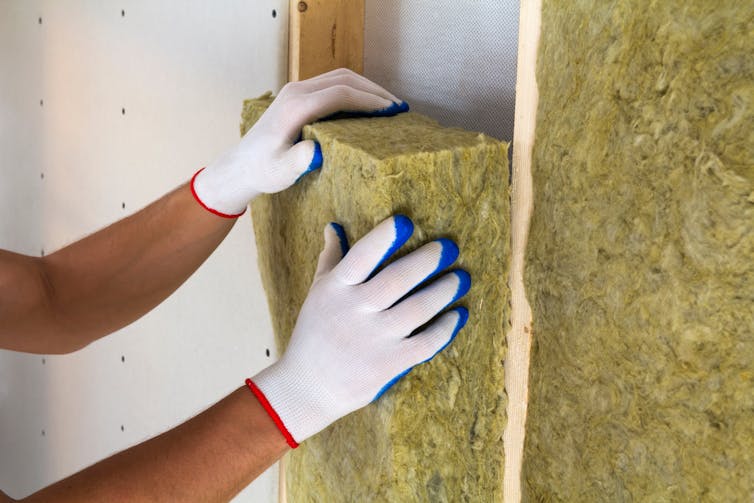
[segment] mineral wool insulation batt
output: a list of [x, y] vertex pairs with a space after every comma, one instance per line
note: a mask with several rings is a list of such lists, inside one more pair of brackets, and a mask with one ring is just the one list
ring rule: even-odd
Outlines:
[[[256, 198], [251, 208], [259, 254], [259, 263], [278, 344], [284, 350], [311, 283], [323, 239], [323, 228], [330, 221], [342, 223], [352, 244], [382, 220], [398, 212], [410, 216], [416, 229], [406, 248], [410, 250], [438, 237], [448, 237], [458, 243], [461, 253], [457, 266], [467, 269], [472, 277], [472, 290], [461, 302], [470, 309], [470, 321], [448, 349], [426, 364], [417, 367], [375, 403], [344, 418], [291, 452], [286, 475], [288, 500], [294, 502], [317, 501], [325, 502], [494, 501], [502, 500], [503, 442], [506, 404], [503, 369], [509, 313], [508, 269], [509, 255], [509, 178], [506, 144], [480, 134], [442, 127], [426, 117], [411, 113], [389, 118], [346, 119], [320, 122], [304, 128], [304, 138], [320, 141], [324, 158], [323, 168], [282, 193]], [[269, 98], [245, 102], [242, 133], [249, 129], [269, 104]]]
[[754, 501], [754, 4], [741, 0], [581, 1], [544, 1], [537, 78], [540, 94], [533, 162], [534, 210], [527, 253], [526, 286], [535, 319], [524, 465], [525, 495], [531, 501]]

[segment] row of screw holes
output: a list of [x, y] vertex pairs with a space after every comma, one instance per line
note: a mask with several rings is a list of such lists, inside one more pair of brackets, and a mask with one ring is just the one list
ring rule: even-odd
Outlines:
[[[276, 9], [272, 9], [272, 18], [276, 18], [277, 14]], [[126, 115], [126, 111], [124, 107], [122, 107], [121, 112], [122, 115]], [[38, 23], [41, 25], [43, 21], [41, 15], [38, 19]], [[123, 8], [121, 11], [121, 17], [125, 17], [125, 11]], [[40, 98], [40, 106], [43, 107], [44, 105], [44, 100]], [[40, 179], [44, 179], [44, 173], [40, 173]], [[125, 201], [122, 204], [122, 209], [125, 209]], [[44, 256], [44, 251], [43, 249], [41, 255]], [[267, 356], [269, 356], [269, 350], [267, 350]]]
[[[43, 357], [41, 360], [42, 365], [45, 365], [46, 363], [46, 358]], [[123, 354], [121, 357], [121, 362], [124, 363], [125, 363], [125, 357]], [[267, 350], [268, 352], [270, 351], [268, 350]]]
[[[265, 348], [265, 353], [268, 358], [271, 354], [269, 348]], [[277, 13], [274, 8], [272, 11], [272, 17], [276, 19]], [[38, 19], [38, 24], [42, 25], [43, 21], [41, 16]], [[44, 100], [40, 98], [40, 106], [44, 107]], [[44, 428], [41, 432], [42, 437], [47, 435]], [[125, 17], [125, 10], [121, 10], [121, 17]], [[46, 365], [46, 359], [42, 357], [42, 365]], [[125, 357], [126, 356], [122, 355], [121, 360], [124, 364], [125, 360]], [[123, 433], [125, 429], [124, 425], [121, 425], [120, 428]], [[125, 115], [125, 108], [121, 108], [122, 115]], [[40, 178], [44, 180], [44, 173], [41, 173]], [[122, 202], [122, 209], [125, 209], [125, 202]], [[45, 253], [43, 249], [41, 251], [41, 256], [44, 256]]]
[[[40, 180], [44, 180], [45, 176], [44, 172], [40, 172]], [[121, 207], [124, 211], [126, 207], [126, 206], [125, 202], [121, 202]], [[44, 105], [44, 100], [42, 99], [41, 98], [39, 103], [42, 108]], [[125, 108], [121, 108], [122, 115], [125, 115]], [[46, 254], [45, 253], [43, 248], [41, 251], [41, 255], [42, 257]], [[125, 11], [122, 11], [122, 15], [125, 15]], [[41, 17], [40, 19], [40, 25], [41, 23]]]
[[[270, 357], [270, 351], [268, 347], [265, 351], [267, 357]], [[125, 364], [125, 357], [123, 354], [121, 357], [121, 362]], [[42, 358], [41, 363], [42, 361], [42, 365], [46, 365], [46, 358]], [[126, 431], [125, 430], [124, 424], [120, 426], [121, 432], [122, 432]], [[43, 437], [46, 436], [46, 433], [44, 429], [40, 432]]]
[[[40, 99], [39, 103], [42, 108], [44, 105], [44, 100], [42, 99]], [[121, 111], [122, 115], [125, 115], [126, 113], [126, 111], [124, 107], [122, 107]]]
[[[42, 365], [45, 365], [46, 363], [46, 358], [43, 357], [41, 360]], [[267, 349], [264, 351], [266, 352], [266, 356], [269, 357], [270, 355], [270, 351], [271, 350]], [[125, 363], [125, 357], [123, 354], [121, 357], [121, 362], [124, 363]]]
[[[38, 24], [41, 25], [43, 24], [43, 18], [40, 16], [38, 19]], [[126, 115], [126, 111], [124, 107], [122, 107], [121, 111], [122, 115]], [[39, 103], [42, 108], [44, 105], [44, 100], [42, 99], [41, 98]], [[125, 17], [125, 13], [126, 13], [124, 9], [122, 9], [121, 12], [121, 17]], [[42, 173], [40, 178], [44, 179], [44, 173]], [[124, 202], [122, 206], [124, 210], [125, 208], [125, 204]], [[273, 13], [273, 17], [275, 16]]]
[[[43, 24], [43, 18], [40, 16], [38, 19], [38, 23], [39, 25]], [[121, 17], [125, 17], [125, 11], [123, 8], [121, 11]], [[275, 11], [273, 11], [273, 17], [275, 17]]]

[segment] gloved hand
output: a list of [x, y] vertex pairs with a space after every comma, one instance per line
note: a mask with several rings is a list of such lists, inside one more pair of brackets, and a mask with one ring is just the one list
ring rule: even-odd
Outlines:
[[[469, 311], [459, 306], [441, 315], [419, 333], [410, 336], [414, 330], [431, 320], [445, 308], [467, 293], [470, 286], [470, 275], [462, 270], [454, 270], [425, 286], [425, 281], [450, 266], [459, 254], [458, 247], [448, 239], [433, 241], [392, 263], [374, 275], [374, 271], [406, 242], [413, 232], [413, 224], [407, 217], [399, 215], [385, 220], [349, 249], [343, 228], [336, 224], [329, 224], [325, 230], [325, 246], [320, 256], [313, 284], [302, 307], [288, 346], [281, 359], [246, 382], [276, 423], [292, 448], [343, 416], [374, 401], [414, 366], [429, 360], [448, 345], [467, 321]], [[421, 289], [404, 298], [420, 284]]]
[[234, 218], [243, 214], [250, 200], [260, 193], [273, 193], [287, 188], [305, 174], [322, 166], [322, 155], [319, 145], [312, 140], [298, 141], [303, 126], [316, 120], [340, 112], [354, 112], [369, 115], [394, 115], [408, 110], [408, 105], [366, 78], [346, 69], [339, 69], [304, 81], [288, 83], [256, 124], [249, 130], [240, 143], [204, 169], [195, 174], [191, 184], [192, 192], [199, 203], [208, 210], [220, 216]]

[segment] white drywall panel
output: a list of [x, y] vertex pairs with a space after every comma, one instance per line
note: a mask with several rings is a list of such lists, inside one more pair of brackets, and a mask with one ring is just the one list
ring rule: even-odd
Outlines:
[[[286, 71], [288, 2], [284, 0], [161, 1], [5, 0], [0, 2], [0, 248], [30, 254], [52, 251], [139, 209], [190, 178], [193, 173], [236, 141], [242, 99], [282, 87]], [[174, 426], [217, 401], [275, 358], [271, 325], [258, 273], [251, 225], [246, 214], [211, 258], [172, 297], [136, 323], [70, 356], [36, 356], [0, 351], [0, 489], [19, 498], [109, 455]], [[276, 470], [271, 469], [238, 497], [239, 501], [276, 501]]]
[[409, 103], [413, 110], [431, 116], [443, 124], [482, 132], [506, 141], [512, 141], [515, 94], [519, 5], [518, 0], [366, 0], [364, 72], [367, 77], [381, 84]]

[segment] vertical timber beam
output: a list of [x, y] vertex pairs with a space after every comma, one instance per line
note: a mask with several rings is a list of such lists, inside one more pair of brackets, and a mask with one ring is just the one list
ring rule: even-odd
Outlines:
[[532, 339], [532, 311], [527, 298], [524, 282], [525, 253], [528, 237], [530, 219], [533, 209], [533, 187], [531, 167], [538, 103], [538, 90], [536, 78], [536, 65], [540, 36], [542, 0], [521, 0], [518, 47], [518, 58], [513, 147], [513, 169], [511, 199], [511, 249], [512, 253], [509, 283], [511, 290], [511, 325], [507, 336], [508, 348], [505, 364], [505, 380], [508, 397], [507, 413], [508, 421], [504, 434], [505, 465], [503, 486], [505, 503], [519, 503], [522, 499], [522, 475], [525, 428], [528, 404], [529, 367]]
[[363, 73], [363, 60], [365, 0], [290, 0], [289, 29], [289, 48], [288, 81], [303, 80], [340, 67], [346, 67], [358, 73]]

